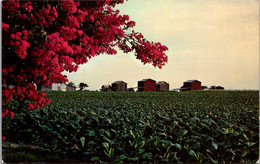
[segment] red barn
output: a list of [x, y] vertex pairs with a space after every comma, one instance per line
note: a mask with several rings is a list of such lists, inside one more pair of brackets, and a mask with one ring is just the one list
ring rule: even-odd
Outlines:
[[180, 90], [181, 91], [191, 91], [198, 90], [202, 90], [201, 86], [201, 82], [197, 80], [188, 80], [187, 82], [186, 80]]
[[156, 91], [156, 81], [152, 79], [145, 79], [138, 81], [138, 91]]
[[160, 81], [156, 83], [156, 91], [169, 91], [169, 83], [168, 83], [164, 81]]
[[113, 83], [112, 82], [112, 86], [111, 90], [114, 91], [127, 91], [127, 83], [123, 81], [117, 81]]

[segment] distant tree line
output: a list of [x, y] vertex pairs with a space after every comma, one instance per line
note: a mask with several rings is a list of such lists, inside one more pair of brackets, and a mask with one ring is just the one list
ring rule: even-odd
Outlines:
[[[78, 85], [79, 91], [83, 91], [85, 88], [89, 87], [87, 83], [82, 82]], [[71, 87], [76, 87], [75, 83], [71, 82], [70, 81], [67, 85]]]
[[[216, 86], [214, 85], [210, 87], [209, 90], [224, 90], [224, 87], [222, 86]], [[208, 89], [208, 87], [206, 86], [201, 86], [202, 90]]]

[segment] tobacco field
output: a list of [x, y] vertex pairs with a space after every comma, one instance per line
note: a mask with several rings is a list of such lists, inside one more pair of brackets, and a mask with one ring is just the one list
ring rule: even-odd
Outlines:
[[[103, 162], [116, 163], [139, 163], [143, 162], [150, 163], [180, 163], [184, 162], [207, 163], [254, 163], [258, 160], [259, 148], [259, 91], [212, 91], [190, 92], [149, 92], [75, 92], [49, 91], [45, 95], [53, 101], [42, 109], [31, 111], [27, 111], [21, 108], [17, 102], [13, 101], [10, 102], [10, 108], [16, 112], [13, 118], [3, 117], [3, 132], [6, 138], [6, 142], [11, 142], [35, 145], [46, 151], [53, 153], [58, 153], [68, 156], [72, 156], [80, 162], [95, 162], [99, 163]], [[3, 157], [6, 162], [14, 162], [14, 159], [10, 159], [3, 148]]]

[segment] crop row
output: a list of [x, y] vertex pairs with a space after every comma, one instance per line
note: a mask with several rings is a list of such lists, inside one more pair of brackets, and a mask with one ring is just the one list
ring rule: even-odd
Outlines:
[[259, 135], [258, 131], [259, 127], [258, 115], [259, 101], [258, 92], [247, 91], [239, 92], [232, 92], [225, 91], [221, 92], [200, 92], [178, 93], [123, 93], [113, 92], [109, 93], [93, 92], [47, 92], [46, 95], [53, 100], [49, 105], [42, 109], [34, 111], [28, 112], [24, 109], [20, 109], [16, 102], [11, 102], [12, 109], [18, 109], [14, 118], [4, 118], [3, 130], [6, 134], [7, 140], [38, 145], [53, 152], [60, 152], [82, 156], [88, 162], [184, 162], [204, 162], [208, 163], [241, 162], [251, 163], [257, 161], [259, 150]]

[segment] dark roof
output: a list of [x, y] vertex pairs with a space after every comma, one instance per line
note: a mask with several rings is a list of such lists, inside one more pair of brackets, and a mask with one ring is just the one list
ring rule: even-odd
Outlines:
[[150, 78], [148, 79], [144, 79], [137, 82], [143, 82], [149, 80], [155, 81], [156, 83], [156, 81]]
[[113, 83], [112, 84], [125, 83], [127, 82], [121, 81], [116, 81]]
[[160, 84], [164, 83], [168, 84], [168, 83], [164, 81], [160, 81], [155, 84]]
[[67, 87], [76, 88], [76, 86], [72, 86], [67, 84], [65, 84]]
[[201, 82], [198, 80], [189, 80], [184, 82], [185, 83], [191, 83], [196, 81]]

